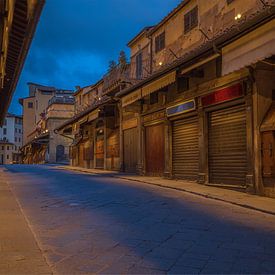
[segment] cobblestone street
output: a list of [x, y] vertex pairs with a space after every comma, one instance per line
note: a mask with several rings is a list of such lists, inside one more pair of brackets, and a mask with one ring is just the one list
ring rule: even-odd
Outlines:
[[90, 175], [77, 172], [59, 170], [53, 166], [7, 165], [4, 176], [18, 200], [53, 271], [62, 274], [94, 273], [101, 274], [151, 274], [214, 273], [275, 273], [275, 217], [271, 215], [178, 191], [102, 175]]

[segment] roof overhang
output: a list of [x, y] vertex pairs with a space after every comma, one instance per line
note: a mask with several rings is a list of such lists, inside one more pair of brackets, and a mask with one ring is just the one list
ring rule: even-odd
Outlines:
[[1, 58], [0, 67], [2, 74], [2, 79], [0, 87], [0, 125], [2, 125], [5, 116], [15, 89], [26, 57], [35, 31], [45, 0], [34, 1], [20, 0], [15, 0], [13, 6], [13, 12], [11, 21], [7, 32], [3, 32], [0, 39], [6, 41], [2, 45], [2, 52], [4, 53]]

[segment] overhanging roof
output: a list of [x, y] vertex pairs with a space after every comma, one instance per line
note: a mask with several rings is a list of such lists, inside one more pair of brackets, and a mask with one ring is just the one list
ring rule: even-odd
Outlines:
[[176, 69], [183, 69], [203, 60], [204, 58], [208, 58], [213, 54], [217, 53], [217, 49], [220, 49], [236, 40], [242, 36], [250, 32], [254, 29], [258, 27], [275, 18], [275, 7], [270, 7], [270, 9], [265, 9], [260, 13], [256, 12], [245, 22], [237, 23], [229, 29], [227, 29], [218, 34], [211, 40], [209, 40], [195, 48], [191, 50], [181, 57], [177, 59], [173, 62], [169, 64], [165, 65], [159, 70], [155, 72], [151, 75], [145, 79], [140, 81], [134, 85], [121, 91], [116, 94], [117, 97], [121, 97], [126, 95], [138, 89], [160, 77], [165, 74], [170, 72]]
[[[2, 125], [5, 115], [7, 111], [20, 74], [26, 57], [38, 22], [45, 0], [34, 1], [20, 0], [15, 0], [14, 3], [13, 19], [12, 20], [8, 38], [8, 45], [6, 51], [6, 55], [4, 71], [5, 75], [3, 80], [3, 84], [2, 89], [0, 86], [0, 125]], [[33, 9], [30, 8], [31, 3], [33, 3]], [[0, 39], [2, 40], [2, 35]], [[32, 10], [31, 14], [30, 10]]]

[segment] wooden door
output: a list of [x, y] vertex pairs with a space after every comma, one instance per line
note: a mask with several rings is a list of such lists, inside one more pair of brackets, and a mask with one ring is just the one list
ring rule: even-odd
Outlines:
[[134, 128], [128, 129], [123, 131], [124, 135], [123, 142], [124, 140], [124, 168], [125, 172], [128, 172], [133, 173], [137, 171], [137, 151], [138, 145], [137, 147], [138, 141], [138, 132], [136, 127]]
[[97, 135], [96, 146], [96, 168], [104, 168], [104, 135], [99, 135], [98, 137]]
[[263, 177], [275, 177], [275, 164], [274, 139], [274, 132], [272, 131], [262, 132], [262, 165]]
[[145, 147], [146, 153], [145, 151], [146, 161], [146, 173], [150, 175], [160, 176], [163, 175], [164, 169], [164, 125], [162, 124], [157, 124], [159, 125], [155, 125], [146, 127]]
[[78, 163], [80, 167], [84, 167], [84, 145], [85, 144], [81, 143], [79, 145], [79, 151], [78, 151], [79, 153], [78, 158], [79, 156], [78, 160]]

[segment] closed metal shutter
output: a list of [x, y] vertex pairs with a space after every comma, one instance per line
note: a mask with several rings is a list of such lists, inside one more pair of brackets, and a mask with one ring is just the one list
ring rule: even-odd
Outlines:
[[210, 183], [219, 184], [243, 186], [246, 182], [247, 162], [246, 115], [245, 106], [243, 105], [233, 107], [209, 113], [209, 174], [210, 178], [209, 179]]
[[173, 167], [173, 173], [174, 177], [178, 178], [182, 178], [192, 180], [197, 180], [198, 176], [199, 155], [198, 142], [198, 117], [193, 117], [184, 119], [173, 122], [173, 133], [172, 131], [173, 139], [172, 153]]

